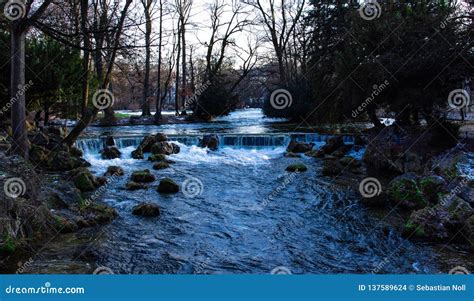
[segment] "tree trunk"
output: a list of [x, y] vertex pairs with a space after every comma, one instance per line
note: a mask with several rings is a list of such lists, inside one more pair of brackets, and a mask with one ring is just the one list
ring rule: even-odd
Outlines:
[[186, 115], [186, 105], [185, 107], [186, 99], [186, 88], [187, 84], [186, 73], [187, 72], [186, 63], [187, 58], [186, 55], [186, 45], [185, 30], [185, 26], [184, 17], [182, 17], [181, 24], [181, 28], [182, 48], [182, 85], [181, 104], [183, 110], [181, 113], [182, 115]]
[[88, 102], [89, 92], [90, 58], [90, 50], [91, 46], [90, 39], [87, 29], [88, 7], [88, 0], [81, 0], [81, 28], [83, 35], [84, 39], [83, 46], [84, 44], [83, 56], [84, 54], [83, 61], [82, 90], [82, 96], [81, 109], [82, 117], [84, 117], [87, 113]]
[[162, 56], [162, 40], [163, 10], [162, 0], [160, 0], [160, 8], [159, 35], [158, 57], [158, 59], [157, 90], [156, 95], [156, 105], [155, 122], [158, 123], [161, 121], [162, 117], [162, 107], [161, 86], [161, 78]]
[[27, 136], [26, 121], [25, 94], [22, 90], [25, 85], [25, 45], [26, 31], [18, 24], [12, 25], [11, 36], [11, 52], [12, 56], [11, 67], [11, 97], [13, 101], [11, 112], [13, 140], [11, 152], [26, 158], [28, 157], [29, 148], [29, 144]]
[[151, 16], [150, 12], [151, 0], [147, 0], [145, 10], [146, 23], [145, 44], [146, 55], [145, 70], [145, 76], [143, 88], [144, 88], [143, 92], [142, 111], [142, 116], [151, 116], [149, 98], [150, 85], [149, 81], [150, 77], [151, 45], [152, 23]]
[[175, 109], [177, 117], [179, 114], [179, 96], [180, 92], [179, 90], [180, 72], [180, 67], [179, 69], [180, 62], [181, 44], [180, 46], [181, 40], [180, 41], [181, 34], [181, 30], [179, 25], [178, 26], [177, 48], [176, 73], [175, 94]]

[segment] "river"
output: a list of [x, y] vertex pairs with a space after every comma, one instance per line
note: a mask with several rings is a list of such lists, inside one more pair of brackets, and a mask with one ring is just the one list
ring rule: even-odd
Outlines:
[[[321, 176], [322, 160], [306, 157], [297, 159], [284, 157], [285, 148], [292, 138], [322, 145], [327, 137], [295, 126], [289, 126], [276, 119], [265, 119], [259, 109], [237, 111], [212, 123], [110, 128], [89, 128], [77, 145], [85, 151], [85, 157], [92, 165], [91, 170], [97, 175], [102, 175], [109, 166], [114, 165], [123, 167], [127, 175], [110, 183], [99, 200], [117, 209], [119, 216], [112, 224], [87, 234], [94, 237], [76, 258], [63, 258], [49, 249], [32, 268], [36, 272], [70, 273], [84, 271], [76, 266], [85, 256], [83, 250], [92, 253], [97, 266], [106, 267], [115, 273], [186, 274], [210, 274], [290, 272], [294, 274], [357, 273], [437, 273], [442, 271], [439, 260], [440, 254], [431, 246], [407, 241], [393, 228], [384, 214], [371, 212], [360, 203], [359, 194], [350, 189], [335, 185], [332, 179]], [[169, 157], [175, 162], [168, 170], [152, 171], [158, 179], [168, 177], [183, 185], [189, 185], [186, 191], [173, 195], [161, 195], [153, 188], [133, 192], [122, 189], [134, 170], [152, 169], [152, 164], [145, 160], [133, 160], [130, 155], [146, 134], [165, 133], [181, 147], [181, 153]], [[123, 154], [121, 159], [101, 160], [99, 152], [102, 147], [104, 134], [113, 136]], [[132, 215], [132, 207], [143, 202], [155, 203], [161, 207], [161, 217], [149, 219]], [[221, 147], [216, 153], [197, 147], [198, 138], [207, 133], [216, 133], [220, 135]], [[300, 161], [309, 167], [308, 173], [286, 174], [286, 165]], [[66, 239], [53, 244], [50, 249], [63, 249]], [[346, 136], [345, 143], [352, 143], [352, 136]], [[361, 158], [363, 150], [351, 154]]]

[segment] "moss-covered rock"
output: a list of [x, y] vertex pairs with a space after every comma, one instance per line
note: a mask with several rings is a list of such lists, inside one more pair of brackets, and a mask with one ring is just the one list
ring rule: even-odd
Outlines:
[[158, 205], [154, 204], [147, 203], [143, 203], [138, 205], [133, 208], [132, 213], [134, 215], [146, 217], [156, 217], [160, 215], [160, 209]]
[[456, 240], [457, 241], [465, 241], [462, 235], [458, 235], [460, 231], [465, 231], [474, 215], [474, 211], [468, 203], [459, 198], [454, 198], [448, 206], [440, 204], [430, 207], [429, 206], [412, 212], [405, 226], [404, 233], [405, 237], [412, 237], [425, 239], [430, 241], [443, 242]]
[[133, 159], [139, 160], [144, 159], [144, 153], [142, 149], [140, 148], [138, 148], [138, 149], [132, 152], [131, 154]]
[[178, 193], [180, 189], [179, 185], [171, 179], [167, 178], [161, 180], [157, 190], [160, 193], [167, 194]]
[[118, 176], [124, 176], [125, 174], [124, 170], [120, 167], [116, 166], [109, 166], [105, 174], [104, 175], [105, 177]]
[[81, 159], [71, 155], [70, 153], [63, 151], [57, 152], [52, 152], [49, 157], [50, 158], [45, 168], [51, 171], [68, 171], [82, 167], [87, 167], [91, 165], [89, 163]]
[[421, 209], [427, 206], [428, 202], [423, 195], [417, 183], [416, 179], [413, 178], [411, 174], [405, 174], [407, 175], [400, 176], [394, 179], [390, 182], [388, 191], [387, 192], [390, 199], [395, 206], [399, 206], [402, 208], [413, 210], [414, 209]]
[[107, 160], [116, 159], [121, 157], [121, 153], [119, 149], [117, 147], [113, 146], [109, 146], [105, 148], [102, 150], [101, 155], [102, 159]]
[[171, 160], [167, 159], [166, 155], [162, 154], [153, 154], [147, 159], [151, 162], [165, 162], [170, 164], [175, 163]]
[[403, 235], [408, 238], [428, 239], [434, 241], [441, 242], [449, 240], [451, 236], [448, 229], [449, 217], [450, 219], [449, 213], [440, 204], [433, 207], [428, 207], [412, 212], [404, 227]]
[[447, 209], [450, 215], [450, 224], [453, 228], [461, 230], [465, 224], [465, 223], [470, 217], [474, 215], [474, 211], [470, 204], [458, 197], [454, 197], [448, 205]]
[[70, 154], [75, 157], [80, 158], [83, 156], [83, 151], [76, 147], [71, 147], [70, 150]]
[[95, 184], [95, 179], [93, 175], [87, 169], [83, 168], [81, 168], [81, 169], [75, 172], [73, 177], [73, 181], [75, 185], [80, 191], [85, 192], [89, 192], [94, 191], [96, 187]]
[[168, 142], [156, 142], [151, 148], [151, 153], [155, 155], [157, 154], [161, 154], [168, 155], [177, 154], [180, 152], [180, 148], [177, 144]]
[[295, 164], [289, 165], [286, 169], [286, 171], [291, 172], [304, 172], [308, 170], [308, 169], [305, 165], [300, 163], [301, 164]]
[[156, 170], [161, 170], [166, 169], [170, 167], [170, 164], [166, 162], [158, 162], [153, 165], [153, 169]]
[[420, 188], [422, 192], [425, 197], [430, 203], [435, 204], [440, 200], [440, 196], [447, 192], [447, 183], [445, 179], [439, 176], [433, 175], [424, 178], [419, 181]]
[[150, 170], [147, 169], [142, 171], [137, 171], [132, 174], [131, 179], [133, 181], [139, 183], [150, 183], [155, 181], [156, 179], [154, 175], [152, 174], [151, 174]]
[[126, 185], [126, 187], [125, 188], [130, 191], [143, 190], [149, 189], [148, 188], [145, 184], [141, 183], [137, 183], [133, 181], [129, 181]]
[[14, 238], [8, 234], [4, 236], [2, 240], [0, 240], [0, 253], [8, 253], [6, 254], [14, 253], [17, 247], [17, 244]]

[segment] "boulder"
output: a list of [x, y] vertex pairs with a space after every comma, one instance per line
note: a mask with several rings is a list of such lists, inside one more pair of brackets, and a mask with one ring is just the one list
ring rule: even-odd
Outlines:
[[126, 185], [126, 190], [132, 191], [141, 190], [145, 190], [149, 188], [144, 184], [142, 183], [137, 183], [133, 181], [129, 181]]
[[137, 150], [133, 151], [132, 151], [131, 155], [133, 159], [139, 160], [144, 159], [144, 153], [142, 149], [138, 148]]
[[134, 215], [145, 217], [158, 217], [160, 214], [160, 209], [157, 204], [143, 203], [138, 205], [133, 208], [132, 213]]
[[153, 169], [156, 170], [161, 170], [166, 169], [170, 167], [170, 164], [165, 162], [158, 162], [153, 165]]
[[70, 154], [75, 157], [80, 158], [83, 156], [83, 151], [76, 147], [71, 147], [70, 150]]
[[149, 172], [151, 171], [147, 169], [142, 171], [137, 171], [132, 174], [131, 179], [133, 182], [142, 183], [149, 183], [154, 182], [156, 178], [155, 177], [154, 175]]
[[172, 179], [166, 178], [162, 180], [161, 180], [157, 189], [158, 192], [160, 193], [167, 194], [178, 193], [180, 189], [179, 185], [175, 183]]
[[291, 172], [304, 172], [308, 170], [308, 168], [303, 164], [295, 164], [288, 166], [286, 169], [286, 171]]
[[109, 146], [105, 148], [102, 150], [101, 155], [102, 159], [107, 160], [116, 159], [121, 157], [121, 153], [118, 148], [117, 148], [113, 146]]
[[445, 242], [457, 239], [462, 238], [462, 235], [458, 235], [460, 231], [465, 230], [470, 220], [474, 215], [474, 211], [468, 203], [458, 198], [454, 198], [448, 206], [446, 206], [439, 204], [432, 207], [428, 207], [412, 212], [405, 226], [404, 233], [405, 236], [413, 236], [413, 237], [426, 239], [430, 241]]
[[213, 134], [211, 135], [205, 135], [200, 141], [199, 145], [200, 147], [207, 148], [213, 151], [214, 151], [218, 150], [219, 146], [219, 138], [217, 135]]
[[114, 138], [112, 136], [108, 136], [105, 138], [105, 142], [104, 142], [106, 147], [109, 147], [117, 145], [115, 143], [115, 142]]
[[342, 166], [341, 166], [337, 160], [325, 160], [323, 164], [322, 174], [325, 176], [337, 176], [341, 174], [343, 170]]
[[95, 182], [96, 184], [96, 180], [95, 178], [87, 168], [79, 168], [79, 169], [72, 171], [71, 174], [73, 181], [75, 185], [80, 191], [85, 192], [89, 192], [94, 191], [96, 187]]
[[142, 152], [145, 153], [151, 152], [151, 149], [154, 144], [161, 142], [167, 142], [168, 140], [167, 136], [159, 133], [155, 135], [146, 136], [142, 141], [137, 149], [141, 149]]
[[107, 185], [108, 181], [109, 180], [105, 177], [96, 177], [95, 179], [95, 183], [94, 183], [96, 187], [101, 187]]
[[80, 158], [71, 155], [69, 152], [60, 151], [58, 152], [50, 154], [50, 158], [47, 165], [44, 167], [51, 171], [68, 171], [76, 169], [82, 167], [89, 167], [90, 163]]
[[402, 208], [412, 210], [422, 209], [428, 205], [428, 202], [424, 196], [417, 183], [415, 176], [410, 173], [394, 178], [390, 183], [387, 192], [390, 199], [393, 204]]
[[341, 136], [335, 136], [337, 137], [332, 137], [327, 140], [326, 143], [321, 149], [326, 154], [331, 154], [337, 150], [345, 145], [344, 142], [343, 137]]
[[156, 142], [151, 148], [151, 152], [153, 155], [160, 154], [168, 155], [177, 154], [180, 152], [180, 147], [177, 145], [173, 143], [165, 142]]
[[449, 229], [448, 231], [449, 213], [440, 204], [433, 207], [428, 207], [412, 212], [404, 227], [403, 235], [408, 238], [428, 239], [432, 241], [443, 242], [449, 240], [450, 236]]
[[447, 192], [447, 183], [445, 179], [440, 176], [433, 175], [424, 178], [419, 181], [421, 190], [427, 201], [433, 204], [438, 203], [440, 199], [440, 195], [441, 195]]
[[104, 175], [105, 177], [118, 176], [123, 176], [125, 175], [124, 171], [121, 167], [115, 166], [109, 166], [105, 174]]
[[148, 161], [153, 162], [161, 162], [172, 163], [173, 161], [167, 159], [166, 155], [162, 154], [152, 154], [148, 159]]
[[287, 152], [290, 153], [305, 153], [310, 152], [313, 148], [315, 144], [313, 143], [308, 143], [310, 144], [299, 142], [295, 142], [297, 141], [292, 140], [289, 144], [287, 148]]

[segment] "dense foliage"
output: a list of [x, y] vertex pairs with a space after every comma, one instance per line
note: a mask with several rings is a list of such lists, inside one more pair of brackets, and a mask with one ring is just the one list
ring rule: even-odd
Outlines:
[[[316, 122], [339, 122], [371, 116], [372, 121], [377, 122], [376, 110], [381, 109], [397, 117], [398, 122], [404, 124], [416, 124], [421, 117], [429, 121], [433, 116], [439, 116], [441, 109], [446, 108], [449, 92], [460, 87], [463, 80], [473, 72], [468, 68], [473, 65], [472, 40], [470, 33], [472, 20], [466, 22], [466, 18], [460, 17], [467, 14], [466, 7], [455, 1], [378, 1], [380, 17], [370, 20], [364, 19], [357, 3], [353, 1], [313, 1], [311, 10], [305, 20], [312, 29], [311, 34], [310, 67], [301, 79], [306, 82], [311, 93], [301, 93], [302, 89], [296, 88], [299, 92], [293, 95], [295, 107], [290, 107], [283, 111], [266, 106], [266, 114], [273, 116], [284, 116], [296, 119], [306, 119]], [[296, 87], [307, 86], [299, 82], [287, 84], [291, 93]], [[300, 99], [301, 94], [311, 95]]]

